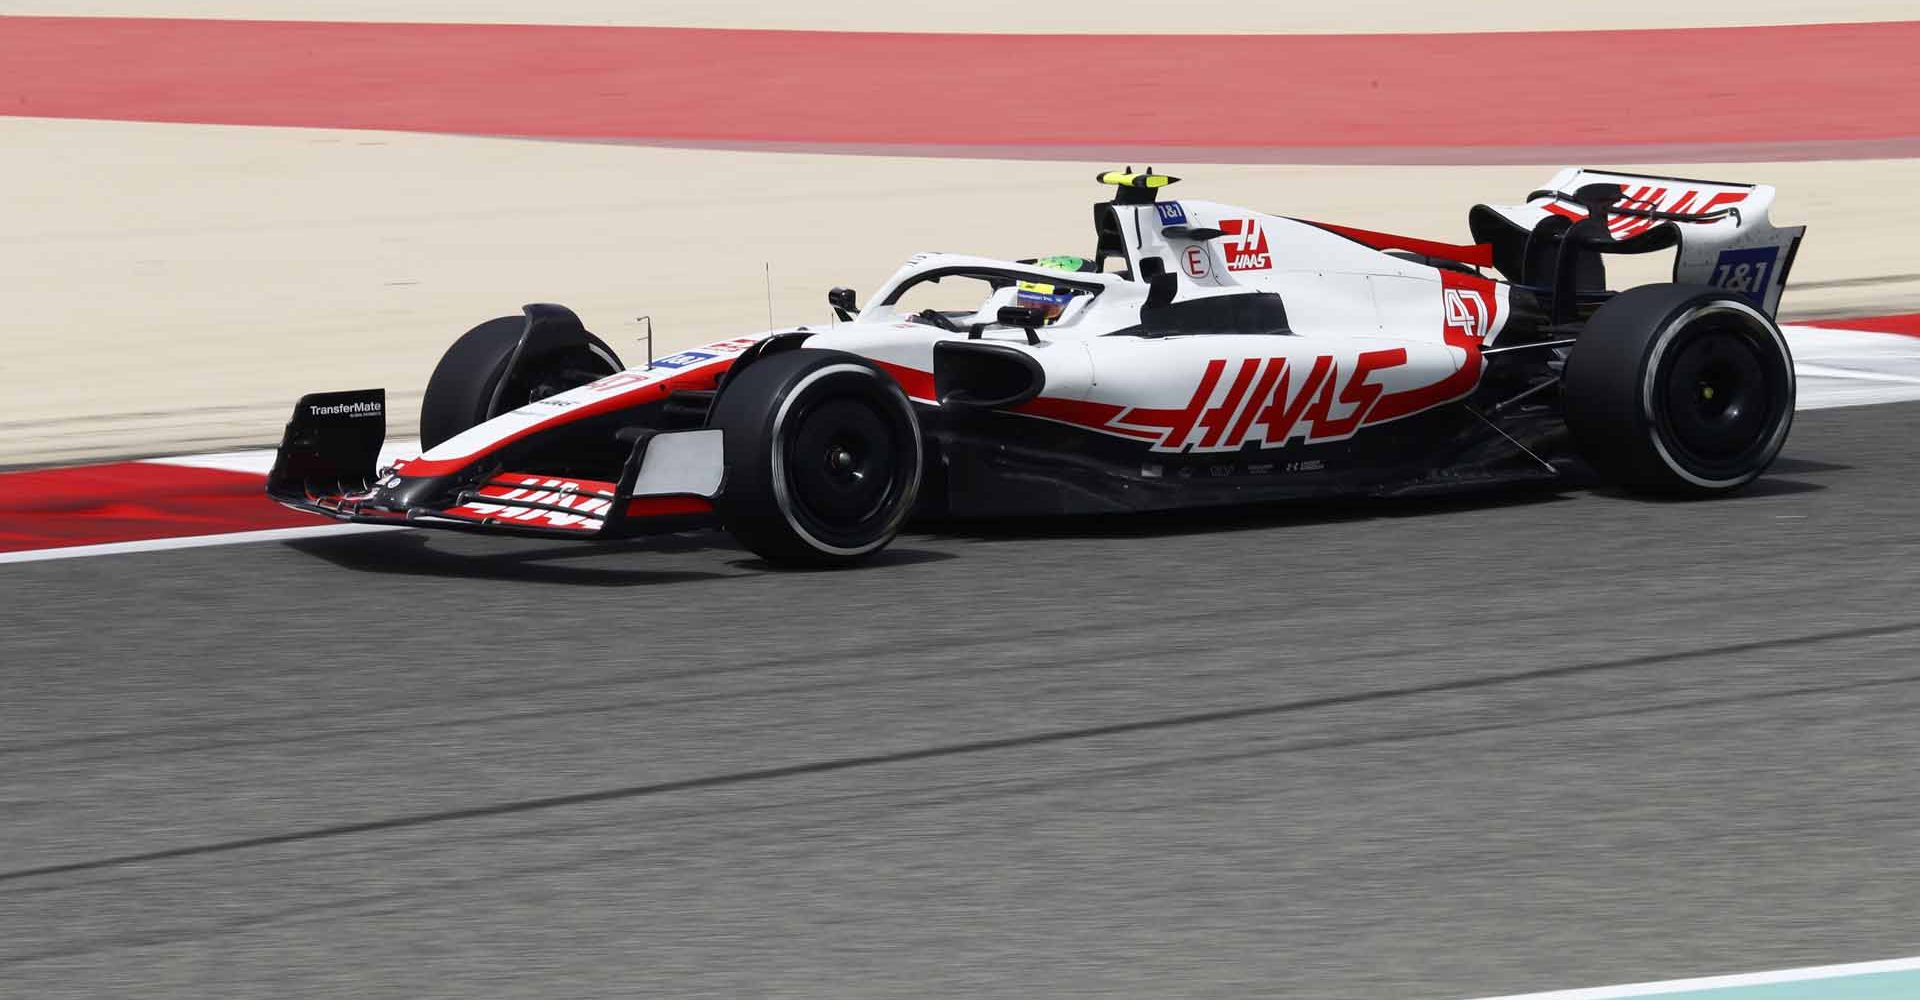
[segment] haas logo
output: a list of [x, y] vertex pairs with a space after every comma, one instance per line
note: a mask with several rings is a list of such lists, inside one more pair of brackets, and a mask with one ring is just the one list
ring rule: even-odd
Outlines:
[[1150, 449], [1162, 452], [1234, 452], [1249, 444], [1264, 448], [1276, 448], [1297, 437], [1312, 443], [1348, 438], [1364, 425], [1385, 391], [1375, 375], [1407, 364], [1405, 348], [1361, 352], [1355, 357], [1243, 358], [1229, 377], [1230, 359], [1210, 360], [1199, 385], [1186, 405], [1177, 409], [1130, 408], [1111, 421], [1108, 427], [1157, 431]]
[[[603, 498], [577, 495], [582, 484], [555, 479], [523, 478], [520, 487], [503, 490], [497, 487], [486, 487], [478, 495], [487, 502], [476, 500], [454, 509], [459, 512], [490, 516], [497, 515], [500, 519], [533, 522], [544, 520], [551, 526], [594, 531], [601, 527], [612, 502]], [[565, 508], [561, 510], [522, 506], [515, 501]]]
[[1267, 236], [1257, 220], [1249, 219], [1224, 219], [1221, 223], [1222, 232], [1227, 236], [1236, 238], [1225, 241], [1224, 247], [1228, 270], [1233, 272], [1271, 269], [1272, 261]]
[[1476, 340], [1482, 339], [1490, 332], [1492, 315], [1485, 297], [1478, 290], [1457, 288], [1446, 288], [1444, 294], [1446, 326]]

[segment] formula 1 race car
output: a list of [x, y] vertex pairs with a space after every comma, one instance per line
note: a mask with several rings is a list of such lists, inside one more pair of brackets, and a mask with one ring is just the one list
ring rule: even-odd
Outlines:
[[[385, 433], [383, 390], [306, 395], [288, 424], [267, 489], [282, 504], [340, 520], [576, 538], [627, 536], [719, 524], [772, 564], [833, 565], [878, 552], [915, 513], [948, 517], [1142, 511], [1360, 494], [1395, 494], [1564, 476], [1580, 468], [1632, 489], [1692, 495], [1722, 494], [1754, 480], [1779, 454], [1794, 414], [1794, 367], [1774, 316], [1805, 227], [1773, 228], [1770, 187], [1567, 169], [1519, 206], [1474, 206], [1467, 218], [1475, 243], [1459, 245], [1276, 216], [1212, 202], [1159, 200], [1174, 177], [1129, 169], [1100, 175], [1117, 193], [1094, 207], [1094, 255], [1006, 261], [937, 252], [914, 255], [860, 308], [848, 288], [827, 295], [839, 322], [729, 339], [629, 368], [567, 308], [544, 304], [472, 328], [444, 354], [424, 392], [421, 456], [375, 469]], [[1673, 283], [1605, 291], [1605, 257], [1675, 248]]]

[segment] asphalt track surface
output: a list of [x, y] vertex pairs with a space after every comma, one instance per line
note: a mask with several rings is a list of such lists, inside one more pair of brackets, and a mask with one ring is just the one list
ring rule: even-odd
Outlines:
[[1590, 490], [1093, 523], [1006, 523], [905, 536], [876, 567], [844, 573], [776, 574], [714, 536], [678, 536], [639, 550], [403, 533], [18, 565], [0, 575], [0, 994], [23, 997], [1226, 996], [1445, 998], [1883, 957], [1920, 952], [1920, 774], [1920, 514], [1919, 403], [1803, 413], [1776, 471], [1740, 498], [1664, 504]]

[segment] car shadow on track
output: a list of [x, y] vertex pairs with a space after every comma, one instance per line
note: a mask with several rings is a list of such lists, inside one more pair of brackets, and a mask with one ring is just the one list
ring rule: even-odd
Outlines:
[[1491, 510], [1548, 504], [1572, 499], [1564, 483], [1510, 485], [1419, 496], [1349, 498], [1321, 501], [1299, 501], [1194, 509], [1071, 516], [1048, 516], [934, 520], [915, 524], [914, 532], [939, 538], [973, 539], [1124, 538], [1192, 535], [1355, 522], [1381, 518], [1420, 517], [1454, 512]]
[[1850, 466], [1784, 457], [1776, 460], [1768, 474], [1725, 498], [1662, 497], [1600, 483], [1592, 473], [1575, 466], [1564, 479], [1533, 483], [1501, 484], [1414, 495], [1286, 502], [1228, 507], [1078, 516], [1048, 516], [934, 520], [915, 524], [913, 531], [938, 538], [974, 539], [1119, 538], [1190, 535], [1355, 522], [1381, 518], [1414, 518], [1462, 512], [1493, 511], [1569, 501], [1588, 495], [1658, 504], [1732, 501], [1819, 492], [1828, 488], [1820, 483], [1780, 477], [1779, 473], [1814, 474], [1848, 470]]
[[[391, 575], [613, 587], [632, 587], [716, 579], [777, 571], [765, 562], [751, 557], [729, 559], [725, 564], [743, 572], [648, 568], [642, 562], [650, 557], [689, 552], [745, 553], [722, 531], [703, 531], [619, 541], [565, 543], [556, 545], [511, 538], [487, 538], [408, 531], [305, 539], [283, 543], [286, 547], [351, 571]], [[864, 565], [871, 567], [899, 566], [954, 558], [951, 554], [894, 546]], [[576, 565], [569, 560], [622, 559], [622, 565]]]
[[492, 540], [496, 546], [476, 547], [470, 538], [457, 548], [438, 545], [425, 531], [340, 536], [285, 542], [286, 547], [351, 571], [392, 575], [618, 587], [642, 586], [724, 577], [723, 573], [638, 568], [568, 565], [560, 561], [625, 553], [640, 555], [632, 546], [589, 542], [532, 548], [515, 539]]
[[1775, 460], [1769, 468], [1767, 475], [1819, 473], [1850, 470], [1855, 467], [1849, 465], [1788, 457], [1783, 456]]
[[749, 556], [728, 561], [728, 565], [755, 573], [773, 572], [789, 575], [829, 574], [937, 562], [958, 558], [954, 553], [914, 548], [896, 542], [880, 552], [852, 566], [844, 567], [778, 567], [758, 558]]
[[1615, 486], [1593, 487], [1590, 492], [1609, 498], [1657, 504], [1727, 503], [1743, 500], [1824, 492], [1828, 487], [1822, 484], [1796, 479], [1788, 479], [1767, 475], [1724, 497], [1701, 497], [1682, 495], [1668, 496], [1638, 493]]

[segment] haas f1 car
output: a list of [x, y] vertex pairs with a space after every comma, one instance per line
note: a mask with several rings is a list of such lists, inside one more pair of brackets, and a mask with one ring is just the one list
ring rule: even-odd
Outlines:
[[[1643, 491], [1711, 496], [1740, 488], [1762, 473], [1780, 451], [1794, 414], [1795, 371], [1774, 314], [1805, 228], [1770, 225], [1771, 187], [1568, 169], [1516, 206], [1475, 206], [1467, 216], [1474, 243], [1450, 244], [1163, 196], [1176, 177], [1128, 169], [1100, 175], [1117, 193], [1094, 207], [1093, 255], [1008, 261], [948, 253], [915, 254], [860, 307], [848, 288], [827, 294], [837, 320], [727, 340], [628, 367], [567, 308], [542, 304], [474, 327], [448, 349], [424, 390], [420, 456], [376, 469], [385, 434], [383, 390], [314, 394], [300, 399], [269, 477], [269, 495], [286, 505], [338, 520], [570, 538], [622, 537], [718, 524], [772, 564], [833, 565], [861, 560], [884, 547], [910, 518], [1066, 514], [1208, 507], [1338, 495], [1385, 495], [1580, 475]], [[1674, 249], [1673, 282], [1607, 291], [1608, 257]]]

